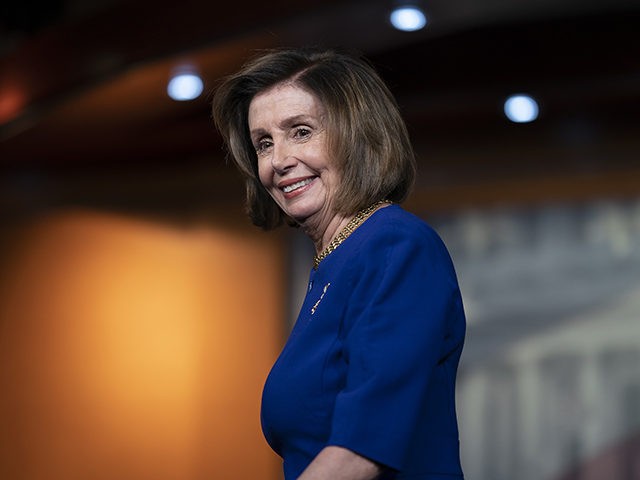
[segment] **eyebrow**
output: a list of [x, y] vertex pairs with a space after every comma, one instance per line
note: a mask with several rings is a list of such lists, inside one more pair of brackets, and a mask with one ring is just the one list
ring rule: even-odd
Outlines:
[[[295, 116], [285, 118], [279, 125], [279, 127], [290, 127], [299, 123], [308, 123], [312, 116], [305, 114], [293, 115]], [[264, 129], [262, 128], [257, 128], [250, 131], [250, 135], [254, 140], [270, 134]]]
[[267, 135], [267, 131], [262, 128], [259, 128], [252, 130], [249, 132], [252, 139], [252, 140], [256, 140], [266, 135]]
[[289, 117], [283, 120], [282, 124], [286, 126], [290, 126], [301, 122], [306, 123], [311, 117], [310, 115], [306, 114], [298, 114], [300, 115], [295, 115], [291, 117]]

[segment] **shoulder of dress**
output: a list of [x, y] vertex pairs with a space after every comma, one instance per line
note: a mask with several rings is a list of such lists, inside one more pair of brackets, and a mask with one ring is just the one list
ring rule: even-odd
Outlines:
[[379, 212], [379, 215], [372, 217], [362, 237], [362, 242], [380, 246], [392, 246], [397, 242], [403, 242], [428, 244], [432, 242], [441, 243], [440, 236], [432, 226], [422, 219], [411, 213], [399, 208], [388, 207]]

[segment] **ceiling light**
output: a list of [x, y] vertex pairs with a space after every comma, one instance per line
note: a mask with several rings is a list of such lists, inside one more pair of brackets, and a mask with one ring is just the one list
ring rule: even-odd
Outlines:
[[182, 72], [175, 74], [170, 80], [167, 87], [167, 93], [173, 100], [180, 101], [186, 101], [195, 99], [203, 92], [203, 80], [195, 73], [182, 71]]
[[422, 29], [427, 23], [427, 19], [423, 11], [416, 4], [402, 4], [393, 9], [390, 15], [390, 23], [397, 29], [403, 31], [416, 31]]
[[517, 94], [509, 97], [504, 104], [504, 112], [508, 119], [516, 123], [526, 123], [531, 122], [537, 119], [539, 111], [538, 104], [531, 96], [523, 94]]

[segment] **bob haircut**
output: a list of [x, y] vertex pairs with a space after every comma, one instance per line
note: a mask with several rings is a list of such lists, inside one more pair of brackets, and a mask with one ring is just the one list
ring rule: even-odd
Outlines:
[[373, 67], [365, 59], [331, 49], [297, 48], [268, 50], [250, 60], [235, 74], [225, 78], [215, 91], [212, 104], [213, 120], [225, 143], [227, 151], [245, 179], [247, 212], [254, 224], [267, 230], [282, 224], [284, 219], [291, 225], [296, 225], [272, 199], [259, 180], [256, 151], [251, 141], [248, 124], [248, 113], [250, 104], [255, 95], [279, 84], [289, 82], [314, 95], [325, 108], [329, 158], [340, 174], [340, 185], [333, 202], [337, 213], [351, 215], [379, 200], [403, 201], [413, 185], [416, 171], [415, 159], [406, 126], [400, 114], [397, 102]]

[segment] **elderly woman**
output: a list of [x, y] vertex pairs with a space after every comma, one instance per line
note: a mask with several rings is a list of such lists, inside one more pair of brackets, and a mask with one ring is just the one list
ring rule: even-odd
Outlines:
[[300, 227], [314, 243], [317, 254], [313, 260], [306, 297], [293, 330], [266, 381], [262, 401], [262, 427], [268, 443], [283, 459], [285, 480], [359, 480], [370, 479], [452, 480], [462, 478], [455, 407], [455, 381], [465, 333], [465, 315], [454, 268], [445, 246], [430, 226], [398, 205], [407, 196], [415, 177], [415, 162], [407, 131], [393, 96], [370, 64], [360, 58], [331, 50], [287, 49], [264, 52], [220, 84], [213, 99], [213, 117], [233, 160], [245, 178], [248, 214], [256, 225], [270, 230], [284, 222]]

